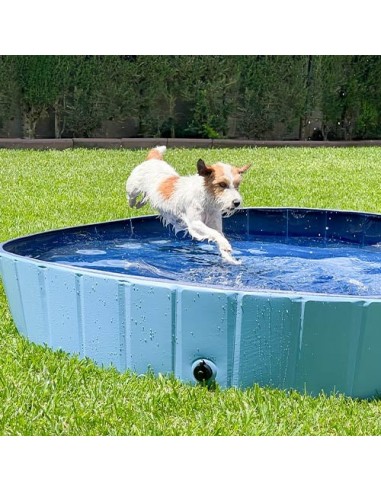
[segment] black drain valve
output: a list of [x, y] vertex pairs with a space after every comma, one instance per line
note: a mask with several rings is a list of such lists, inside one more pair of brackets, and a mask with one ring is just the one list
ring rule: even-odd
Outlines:
[[196, 381], [203, 383], [208, 383], [212, 382], [215, 378], [217, 369], [214, 363], [208, 360], [204, 359], [199, 359], [194, 362], [192, 366], [193, 375]]

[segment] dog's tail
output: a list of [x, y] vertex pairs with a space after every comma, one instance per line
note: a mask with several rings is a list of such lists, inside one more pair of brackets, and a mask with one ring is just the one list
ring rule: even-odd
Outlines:
[[154, 159], [164, 160], [163, 159], [163, 154], [164, 154], [166, 150], [166, 146], [157, 146], [149, 151], [147, 158], [147, 160]]

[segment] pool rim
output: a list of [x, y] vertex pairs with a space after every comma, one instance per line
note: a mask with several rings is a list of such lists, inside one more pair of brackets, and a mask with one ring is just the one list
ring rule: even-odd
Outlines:
[[[69, 270], [79, 275], [90, 274], [100, 278], [109, 277], [122, 281], [135, 283], [139, 282], [148, 283], [152, 286], [166, 284], [172, 285], [174, 288], [189, 287], [210, 291], [224, 293], [250, 294], [271, 297], [275, 296], [299, 298], [304, 297], [321, 299], [326, 298], [330, 300], [336, 299], [341, 302], [349, 301], [381, 302], [381, 295], [354, 295], [334, 293], [322, 293], [298, 290], [288, 290], [266, 289], [225, 286], [209, 284], [201, 284], [192, 282], [155, 278], [147, 276], [127, 274], [65, 264], [61, 264], [15, 253], [5, 250], [9, 244], [36, 238], [54, 233], [63, 233], [67, 231], [73, 232], [86, 228], [123, 223], [156, 219], [160, 219], [158, 214], [149, 214], [111, 220], [62, 227], [33, 233], [9, 239], [0, 243], [0, 260], [2, 256], [20, 260], [32, 264], [36, 264], [42, 268], [52, 268], [56, 270]], [[270, 207], [266, 206], [256, 207], [241, 207], [238, 212], [242, 212], [251, 210], [266, 211], [324, 212], [373, 216], [381, 218], [381, 213], [352, 210], [284, 206], [280, 207]], [[0, 280], [2, 280], [1, 262], [0, 262]], [[220, 262], [220, 257], [216, 256]], [[163, 225], [164, 230], [167, 227]], [[230, 267], [234, 266], [226, 264]]]

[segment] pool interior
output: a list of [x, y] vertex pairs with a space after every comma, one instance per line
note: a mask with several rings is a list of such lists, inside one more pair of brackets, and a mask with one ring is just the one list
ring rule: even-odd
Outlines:
[[234, 256], [241, 261], [241, 265], [230, 265], [222, 260], [215, 245], [207, 242], [197, 242], [182, 233], [175, 235], [170, 228], [165, 228], [156, 217], [151, 216], [53, 231], [9, 242], [4, 248], [11, 252], [53, 263], [108, 272], [210, 286], [244, 290], [271, 290], [359, 296], [381, 296], [381, 219], [377, 214], [307, 209], [243, 209], [234, 216], [224, 221], [224, 230], [233, 247]]

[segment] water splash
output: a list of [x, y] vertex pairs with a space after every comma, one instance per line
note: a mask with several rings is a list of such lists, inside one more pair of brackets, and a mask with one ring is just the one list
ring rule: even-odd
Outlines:
[[381, 255], [379, 246], [362, 246], [336, 241], [327, 241], [323, 239], [291, 238], [284, 242], [279, 242], [276, 237], [256, 238], [249, 240], [231, 239], [235, 257], [241, 260], [241, 265], [237, 266], [228, 265], [222, 261], [215, 245], [193, 241], [188, 238], [175, 238], [160, 240], [154, 238], [136, 239], [121, 238], [108, 240], [89, 237], [81, 242], [76, 241], [53, 249], [39, 256], [40, 259], [79, 267], [139, 276], [165, 279], [211, 286], [250, 290], [273, 290], [333, 294], [376, 296], [381, 295]]

